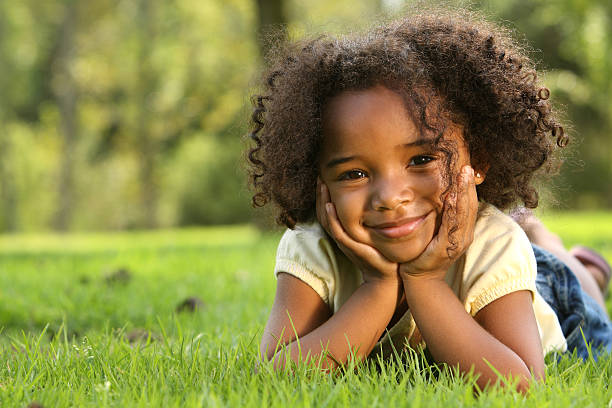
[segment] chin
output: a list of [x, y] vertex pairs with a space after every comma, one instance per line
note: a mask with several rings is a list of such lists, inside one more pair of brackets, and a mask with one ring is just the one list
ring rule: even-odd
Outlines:
[[426, 247], [416, 249], [412, 246], [411, 248], [402, 250], [395, 248], [390, 248], [378, 249], [389, 261], [397, 263], [406, 263], [412, 261], [422, 254]]

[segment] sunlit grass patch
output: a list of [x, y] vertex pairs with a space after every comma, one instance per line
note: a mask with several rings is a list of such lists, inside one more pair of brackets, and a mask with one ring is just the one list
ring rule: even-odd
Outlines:
[[[547, 383], [535, 385], [526, 396], [496, 387], [479, 395], [474, 392], [475, 378], [459, 375], [453, 368], [430, 366], [417, 353], [399, 353], [389, 362], [366, 361], [335, 373], [325, 373], [310, 365], [303, 365], [291, 372], [275, 372], [268, 363], [258, 364], [259, 339], [273, 300], [275, 283], [272, 273], [279, 233], [262, 233], [251, 227], [221, 228], [111, 234], [4, 236], [0, 241], [0, 407], [24, 407], [36, 400], [46, 407], [81, 406], [174, 406], [178, 407], [239, 406], [368, 406], [454, 407], [461, 406], [563, 406], [606, 407], [612, 398], [612, 357], [604, 356], [598, 361], [582, 362], [571, 356], [547, 357]], [[602, 241], [612, 230], [612, 215], [564, 214], [547, 219], [548, 224], [568, 241], [591, 245], [611, 256], [609, 245]], [[578, 230], [581, 218], [597, 224], [597, 235]], [[199, 306], [178, 311], [177, 307], [190, 296], [202, 300]], [[128, 272], [122, 278], [108, 279], [122, 269]]]

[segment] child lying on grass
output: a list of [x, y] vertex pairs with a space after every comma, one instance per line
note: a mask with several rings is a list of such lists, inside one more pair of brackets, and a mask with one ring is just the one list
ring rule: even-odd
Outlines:
[[[262, 357], [282, 368], [289, 357], [295, 363], [316, 360], [326, 369], [342, 364], [352, 355], [361, 358], [377, 353], [388, 356], [394, 348], [425, 347], [436, 361], [477, 373], [480, 387], [497, 381], [497, 373], [518, 378], [521, 391], [528, 387], [531, 379], [544, 379], [544, 354], [553, 350], [576, 350], [583, 357], [588, 354], [580, 330], [592, 345], [609, 351], [612, 346], [612, 328], [593, 285], [592, 261], [585, 266], [558, 245], [553, 246], [535, 217], [522, 217], [527, 235], [513, 219], [501, 211], [520, 203], [529, 208], [537, 207], [538, 195], [531, 183], [538, 174], [551, 174], [558, 164], [556, 152], [568, 142], [550, 102], [548, 90], [540, 85], [533, 65], [507, 33], [468, 14], [436, 11], [413, 15], [361, 35], [336, 38], [326, 36], [294, 43], [279, 51], [264, 81], [264, 93], [256, 98], [251, 137], [255, 144], [249, 152], [255, 206], [272, 201], [279, 207], [279, 221], [289, 228], [279, 243], [276, 265], [277, 293], [261, 342]], [[580, 266], [579, 276], [591, 284], [581, 287], [562, 261]]]

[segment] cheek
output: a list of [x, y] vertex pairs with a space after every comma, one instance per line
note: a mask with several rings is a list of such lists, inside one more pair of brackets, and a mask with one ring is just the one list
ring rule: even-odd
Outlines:
[[364, 195], [357, 192], [350, 192], [344, 191], [340, 192], [336, 191], [330, 191], [331, 201], [334, 203], [338, 217], [345, 229], [350, 229], [360, 222], [359, 221], [363, 212], [364, 204]]
[[415, 189], [419, 196], [430, 201], [437, 203], [441, 203], [441, 195], [445, 188], [445, 183], [440, 173], [436, 171], [437, 172], [426, 173], [418, 176], [418, 180], [415, 180], [414, 186], [418, 186]]

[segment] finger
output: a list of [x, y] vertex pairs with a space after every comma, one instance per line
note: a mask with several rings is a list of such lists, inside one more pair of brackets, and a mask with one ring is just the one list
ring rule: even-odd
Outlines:
[[454, 185], [446, 196], [443, 205], [441, 223], [437, 234], [432, 241], [433, 245], [445, 247], [449, 245], [449, 232], [453, 232], [456, 226], [457, 219], [456, 212], [458, 189], [456, 185]]
[[316, 199], [316, 215], [317, 219], [323, 228], [329, 233], [327, 214], [325, 209], [325, 205], [328, 201], [324, 196], [323, 192], [324, 184], [319, 177], [317, 178]]
[[468, 219], [470, 230], [470, 234], [473, 239], [473, 231], [478, 215], [478, 208], [479, 208], [477, 192], [476, 187], [476, 181], [472, 171], [472, 175], [470, 178], [468, 187], [469, 207], [469, 212]]
[[470, 166], [464, 166], [458, 178], [458, 185], [459, 189], [457, 199], [456, 213], [457, 221], [457, 236], [463, 241], [461, 246], [468, 247], [473, 238], [473, 227], [476, 220], [478, 207], [474, 171]]
[[[320, 190], [321, 198], [321, 202], [323, 207], [323, 211], [325, 214], [325, 228], [329, 235], [330, 231], [330, 226], [329, 219], [326, 208], [327, 204], [332, 204], [330, 195], [329, 190], [326, 184], [321, 181], [321, 186]], [[335, 210], [334, 213], [335, 215]]]
[[465, 165], [457, 176], [456, 185], [457, 183], [457, 196], [456, 205], [457, 227], [462, 230], [466, 223], [466, 217], [468, 216], [469, 204], [469, 193], [468, 195], [470, 179], [473, 178], [473, 169], [469, 166]]
[[323, 214], [323, 210], [321, 198], [321, 181], [319, 177], [317, 177], [316, 185], [315, 198], [315, 202], [316, 216], [319, 221], [321, 221], [321, 218]]
[[321, 198], [324, 204], [331, 203], [331, 199], [330, 195], [329, 190], [326, 184], [321, 181]]
[[474, 172], [470, 166], [464, 166], [461, 171], [457, 176], [454, 193], [449, 194], [449, 198], [445, 203], [445, 207], [442, 222], [438, 236], [439, 241], [437, 247], [440, 251], [444, 248], [445, 257], [455, 259], [463, 253], [471, 243], [473, 239], [473, 231], [477, 213], [477, 200], [475, 190]]
[[343, 246], [356, 256], [363, 259], [369, 259], [372, 261], [381, 257], [379, 253], [374, 248], [356, 241], [349, 236], [344, 229], [339, 220], [333, 203], [326, 203], [327, 218], [329, 223], [330, 234], [339, 245], [339, 246]]
[[326, 203], [325, 206], [327, 217], [329, 229], [332, 236], [337, 242], [345, 246], [349, 249], [352, 249], [353, 244], [351, 239], [345, 231], [339, 220], [333, 203]]

